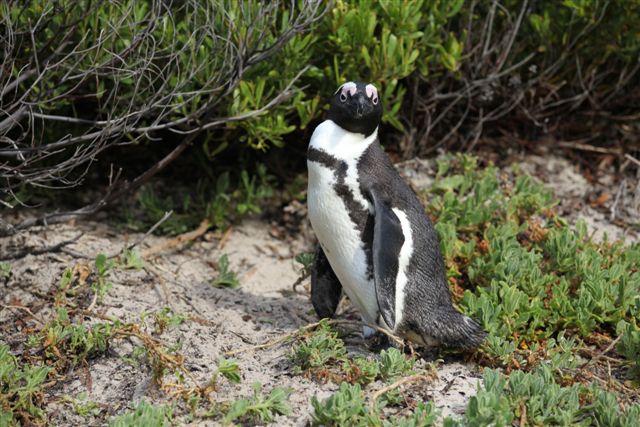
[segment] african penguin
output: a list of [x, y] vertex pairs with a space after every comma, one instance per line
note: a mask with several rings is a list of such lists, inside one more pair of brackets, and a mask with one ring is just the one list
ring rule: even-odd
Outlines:
[[319, 318], [333, 317], [343, 290], [360, 312], [365, 322], [376, 325], [425, 346], [444, 346], [470, 349], [478, 346], [486, 335], [477, 322], [457, 311], [452, 305], [444, 264], [435, 230], [414, 192], [400, 176], [383, 150], [378, 139], [378, 126], [382, 116], [382, 104], [375, 86], [360, 82], [349, 82], [342, 85], [331, 98], [328, 119], [317, 126], [311, 138], [308, 150], [308, 211], [312, 227], [319, 241], [312, 272], [311, 301]]

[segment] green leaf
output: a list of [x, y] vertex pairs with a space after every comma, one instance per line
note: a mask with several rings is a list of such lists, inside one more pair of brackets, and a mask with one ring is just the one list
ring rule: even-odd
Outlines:
[[227, 254], [223, 254], [218, 260], [218, 276], [210, 282], [213, 287], [220, 288], [237, 288], [241, 286], [236, 273], [230, 269], [229, 262]]
[[239, 364], [235, 360], [220, 358], [218, 361], [218, 371], [226, 378], [230, 381], [234, 383], [240, 383], [241, 380]]

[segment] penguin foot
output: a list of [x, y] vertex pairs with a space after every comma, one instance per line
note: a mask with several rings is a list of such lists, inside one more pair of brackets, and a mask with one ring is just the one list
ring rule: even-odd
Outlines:
[[386, 350], [394, 346], [392, 342], [390, 341], [388, 336], [382, 333], [377, 332], [369, 339], [367, 343], [369, 350], [375, 353], [379, 353], [383, 350]]
[[364, 325], [362, 328], [362, 331], [364, 339], [369, 339], [374, 336], [377, 332], [375, 329], [371, 328], [368, 326]]

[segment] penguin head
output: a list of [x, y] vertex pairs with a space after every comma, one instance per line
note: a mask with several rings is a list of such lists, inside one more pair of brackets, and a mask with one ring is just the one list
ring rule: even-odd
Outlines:
[[364, 134], [366, 137], [372, 134], [377, 128], [382, 116], [382, 104], [376, 88], [373, 84], [361, 82], [348, 82], [341, 85], [331, 98], [328, 118], [338, 125], [342, 128], [350, 132]]

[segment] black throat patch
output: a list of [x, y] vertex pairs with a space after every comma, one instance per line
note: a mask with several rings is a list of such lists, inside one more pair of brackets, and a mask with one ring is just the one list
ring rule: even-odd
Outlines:
[[373, 276], [372, 265], [373, 261], [372, 254], [372, 248], [374, 225], [374, 217], [370, 214], [368, 210], [363, 208], [361, 204], [356, 201], [352, 189], [345, 183], [348, 167], [347, 163], [322, 150], [309, 147], [307, 157], [309, 161], [316, 162], [332, 170], [336, 179], [333, 189], [343, 202], [347, 210], [350, 219], [360, 236], [367, 261], [367, 278], [372, 280]]

